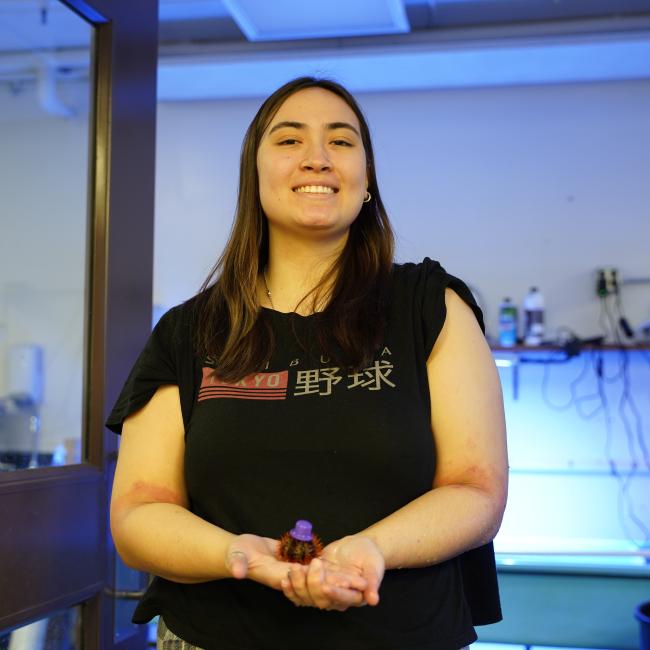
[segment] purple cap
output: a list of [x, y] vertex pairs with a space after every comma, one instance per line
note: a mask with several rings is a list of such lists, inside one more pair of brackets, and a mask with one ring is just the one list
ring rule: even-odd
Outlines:
[[304, 520], [297, 520], [294, 527], [290, 532], [290, 536], [297, 540], [301, 541], [308, 542], [312, 541], [312, 525], [310, 521]]

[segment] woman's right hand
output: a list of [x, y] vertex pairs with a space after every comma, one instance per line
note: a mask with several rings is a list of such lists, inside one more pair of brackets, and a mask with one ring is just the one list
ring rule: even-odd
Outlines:
[[234, 579], [248, 578], [275, 589], [280, 589], [281, 582], [291, 568], [291, 564], [278, 559], [276, 554], [278, 545], [278, 541], [274, 539], [250, 534], [243, 534], [235, 537], [229, 546], [226, 553], [226, 565]]

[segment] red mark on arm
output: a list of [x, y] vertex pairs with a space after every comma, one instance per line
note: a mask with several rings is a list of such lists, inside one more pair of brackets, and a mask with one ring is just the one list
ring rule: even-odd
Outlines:
[[114, 516], [122, 517], [129, 513], [132, 509], [141, 505], [152, 503], [165, 503], [177, 505], [184, 508], [188, 507], [187, 499], [185, 495], [180, 493], [165, 486], [155, 484], [140, 480], [133, 483], [125, 493], [113, 499], [111, 503], [111, 510]]

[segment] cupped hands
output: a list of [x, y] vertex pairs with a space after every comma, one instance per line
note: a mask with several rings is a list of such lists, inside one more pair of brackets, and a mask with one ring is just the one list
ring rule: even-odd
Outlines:
[[321, 557], [312, 561], [308, 566], [292, 569], [282, 583], [282, 589], [286, 597], [298, 606], [309, 606], [323, 609], [343, 611], [349, 608], [367, 605], [376, 606], [379, 601], [379, 591], [385, 568], [384, 558], [376, 544], [370, 538], [360, 535], [353, 535], [341, 539], [326, 546]]
[[297, 606], [315, 607], [319, 609], [343, 611], [351, 607], [375, 605], [379, 602], [379, 589], [384, 573], [384, 559], [376, 544], [369, 538], [359, 535], [348, 536], [330, 544], [324, 549], [321, 557], [304, 566], [299, 564], [285, 562], [277, 558], [277, 540], [244, 533], [236, 537], [230, 545], [226, 555], [226, 565], [232, 577], [238, 579], [248, 578], [275, 589], [281, 590], [287, 598]]

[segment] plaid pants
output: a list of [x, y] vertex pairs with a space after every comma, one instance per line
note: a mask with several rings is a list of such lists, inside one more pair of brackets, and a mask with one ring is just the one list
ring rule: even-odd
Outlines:
[[157, 629], [157, 650], [202, 650], [202, 649], [181, 639], [168, 629], [161, 615], [159, 618]]

